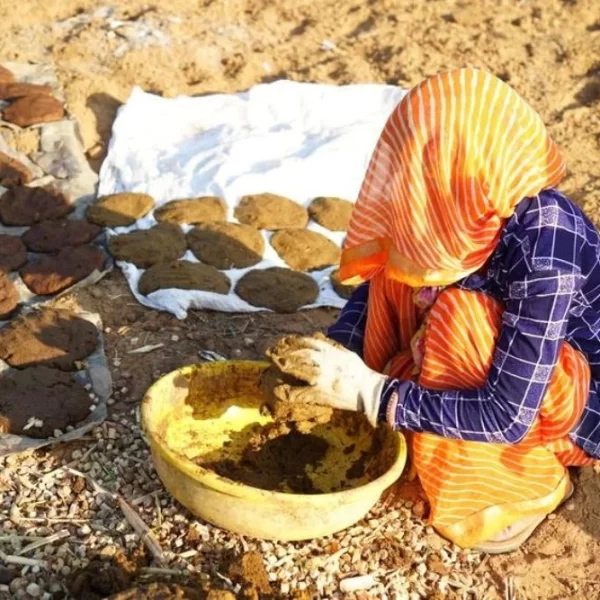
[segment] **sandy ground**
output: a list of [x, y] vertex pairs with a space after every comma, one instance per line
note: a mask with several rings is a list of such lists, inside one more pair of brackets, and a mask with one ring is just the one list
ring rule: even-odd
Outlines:
[[[600, 224], [600, 11], [598, 0], [487, 1], [417, 0], [206, 0], [157, 3], [129, 0], [109, 4], [88, 0], [27, 0], [17, 3], [0, 0], [0, 60], [54, 62], [72, 113], [78, 118], [89, 161], [98, 169], [106, 150], [115, 111], [136, 85], [165, 96], [243, 90], [256, 83], [282, 78], [340, 84], [372, 81], [408, 86], [440, 69], [469, 65], [487, 68], [513, 85], [539, 110], [566, 156], [570, 172], [563, 188]], [[126, 356], [114, 374], [118, 391], [111, 416], [115, 420], [130, 412], [153, 378], [180, 365], [197, 361], [199, 349], [218, 351], [228, 357], [258, 358], [268, 343], [285, 332], [307, 332], [326, 326], [335, 314], [322, 310], [287, 318], [272, 316], [229, 316], [196, 312], [184, 323], [140, 307], [131, 297], [120, 274], [116, 272], [99, 285], [72, 298], [88, 310], [99, 310], [106, 326], [109, 356]], [[519, 598], [600, 598], [600, 506], [600, 482], [591, 469], [575, 473], [577, 493], [555, 518], [545, 523], [523, 550], [510, 557], [485, 560], [484, 565], [502, 593], [507, 576], [514, 574]], [[135, 359], [125, 353], [135, 339], [145, 344], [167, 342], [164, 348]], [[26, 136], [17, 142], [27, 150]]]

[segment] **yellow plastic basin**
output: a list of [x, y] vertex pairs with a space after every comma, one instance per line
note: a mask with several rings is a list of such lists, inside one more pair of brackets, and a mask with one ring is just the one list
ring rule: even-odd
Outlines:
[[[328, 493], [302, 494], [268, 491], [233, 481], [197, 464], [198, 458], [230, 447], [235, 450], [234, 440], [239, 439], [252, 423], [268, 423], [271, 419], [260, 414], [260, 406], [264, 401], [258, 385], [259, 378], [267, 365], [260, 362], [232, 361], [210, 363], [182, 368], [164, 376], [150, 387], [143, 400], [141, 408], [142, 425], [150, 445], [153, 460], [160, 478], [169, 492], [195, 515], [208, 522], [236, 533], [259, 538], [292, 541], [325, 536], [347, 528], [363, 518], [376, 503], [384, 491], [401, 476], [406, 460], [406, 446], [403, 436], [388, 430], [385, 435], [382, 451], [387, 457], [387, 470], [374, 480], [359, 482], [357, 487]], [[341, 444], [348, 443], [348, 432], [333, 429], [322, 434], [333, 444], [322, 461], [331, 477], [342, 457]], [[357, 449], [366, 440], [356, 439]]]

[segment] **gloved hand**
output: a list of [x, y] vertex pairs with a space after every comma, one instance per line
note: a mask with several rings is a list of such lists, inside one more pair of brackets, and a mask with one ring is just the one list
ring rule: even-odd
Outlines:
[[305, 381], [319, 392], [318, 398], [309, 387], [303, 392], [299, 391], [296, 399], [303, 402], [314, 403], [326, 404], [336, 409], [363, 412], [373, 427], [377, 426], [377, 421], [382, 391], [386, 380], [385, 376], [368, 368], [358, 355], [350, 351], [327, 342], [309, 337], [298, 338], [295, 347], [279, 357], [276, 363], [280, 370], [291, 376]]

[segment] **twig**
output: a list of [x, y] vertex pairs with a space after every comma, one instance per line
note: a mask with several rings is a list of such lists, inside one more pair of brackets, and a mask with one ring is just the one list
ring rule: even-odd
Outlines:
[[23, 517], [19, 517], [19, 521], [25, 521], [33, 523], [48, 523], [61, 524], [65, 523], [70, 524], [83, 524], [88, 523], [91, 519], [82, 519], [60, 518], [39, 518]]
[[16, 554], [19, 556], [25, 554], [31, 551], [65, 538], [70, 536], [69, 531], [65, 529], [60, 531], [45, 538], [40, 539], [27, 545]]
[[108, 490], [103, 487], [88, 475], [67, 467], [66, 471], [73, 475], [86, 479], [98, 493], [108, 496], [117, 501], [122, 512], [126, 519], [142, 540], [155, 559], [160, 564], [166, 564], [166, 558], [158, 542], [152, 534], [149, 529], [137, 513], [125, 500], [120, 494]]
[[6, 535], [4, 536], [0, 536], [0, 543], [6, 542], [19, 541], [29, 541], [31, 540], [36, 541], [43, 538], [41, 538], [37, 536], [24, 536], [10, 535]]
[[505, 578], [504, 582], [505, 586], [504, 595], [504, 600], [517, 600], [517, 593], [514, 578], [511, 574]]
[[47, 562], [40, 560], [27, 558], [20, 556], [8, 555], [1, 551], [0, 552], [0, 561], [6, 565], [11, 565], [9, 564], [24, 566], [35, 566], [46, 569], [47, 567]]
[[184, 576], [188, 573], [185, 571], [174, 569], [162, 568], [148, 567], [146, 568], [142, 568], [139, 572], [143, 575], [153, 575], [176, 576]]
[[157, 495], [155, 495], [154, 498], [156, 508], [157, 512], [158, 518], [159, 527], [162, 527], [163, 522], [163, 518], [162, 513], [160, 502]]

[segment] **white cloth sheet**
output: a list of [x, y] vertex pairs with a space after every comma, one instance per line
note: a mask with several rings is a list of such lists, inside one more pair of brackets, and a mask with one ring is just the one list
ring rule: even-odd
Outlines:
[[[232, 222], [234, 208], [244, 194], [270, 192], [286, 196], [307, 207], [315, 196], [335, 196], [355, 201], [372, 152], [387, 118], [405, 92], [394, 86], [363, 84], [339, 86], [281, 81], [256, 86], [244, 93], [165, 99], [135, 89], [126, 104], [120, 109], [114, 125], [108, 155], [100, 172], [99, 195], [125, 191], [145, 192], [154, 196], [158, 206], [174, 199], [210, 195], [224, 197]], [[261, 310], [249, 305], [233, 292], [226, 296], [198, 291], [160, 290], [145, 297], [137, 292], [137, 283], [143, 271], [129, 263], [119, 263], [137, 300], [148, 307], [169, 312], [182, 319], [192, 307], [230, 312], [247, 312]], [[341, 307], [345, 303], [331, 288], [329, 276], [333, 269], [312, 273], [321, 290], [315, 306]], [[269, 234], [265, 233], [266, 249], [262, 262], [252, 269], [285, 265], [268, 243]], [[109, 235], [152, 227], [156, 220], [149, 214], [133, 226], [110, 231]], [[345, 234], [330, 232], [311, 222], [310, 227], [341, 245]], [[226, 271], [234, 286], [247, 269]], [[195, 260], [189, 251], [184, 258]]]

